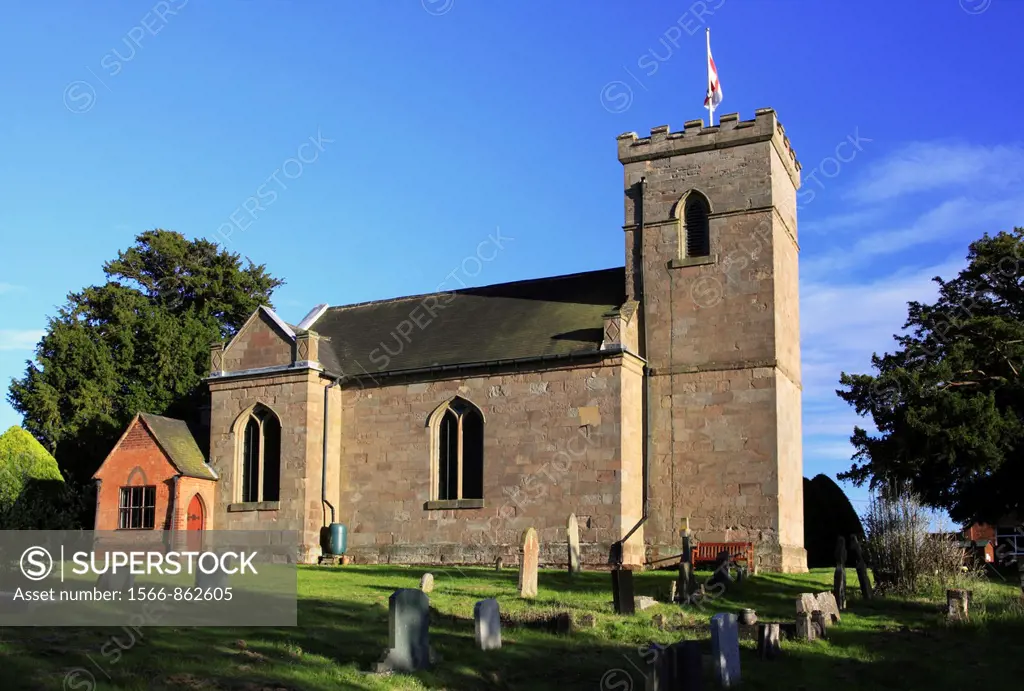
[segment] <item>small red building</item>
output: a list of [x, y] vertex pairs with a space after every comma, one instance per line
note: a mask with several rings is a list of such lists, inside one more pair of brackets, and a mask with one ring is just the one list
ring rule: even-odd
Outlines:
[[184, 421], [140, 412], [133, 420], [93, 477], [98, 483], [95, 531], [141, 530], [195, 531], [197, 537], [205, 530], [211, 529], [217, 474], [207, 463], [189, 428]]
[[991, 563], [998, 562], [1003, 563], [1009, 560], [1024, 558], [1024, 530], [1018, 517], [1014, 513], [1006, 516], [995, 525], [985, 524], [972, 524], [965, 529], [964, 534], [967, 541], [984, 549], [984, 557], [986, 562]]

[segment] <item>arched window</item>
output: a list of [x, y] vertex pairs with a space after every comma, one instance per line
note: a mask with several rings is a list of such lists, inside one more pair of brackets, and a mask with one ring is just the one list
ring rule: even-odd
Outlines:
[[710, 206], [706, 198], [698, 192], [689, 192], [685, 199], [682, 218], [683, 222], [684, 257], [704, 257], [710, 255], [710, 241], [709, 222]]
[[461, 398], [457, 397], [440, 408], [431, 416], [433, 472], [432, 487], [432, 498], [436, 500], [483, 499], [483, 416], [473, 404]]
[[263, 502], [280, 501], [280, 451], [281, 429], [279, 421], [270, 409], [262, 405], [257, 405], [251, 412], [244, 424], [241, 453], [241, 489], [239, 498], [241, 502]]

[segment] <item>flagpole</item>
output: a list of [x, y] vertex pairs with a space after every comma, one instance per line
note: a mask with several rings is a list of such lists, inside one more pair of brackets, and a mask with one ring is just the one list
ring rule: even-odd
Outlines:
[[707, 48], [707, 72], [709, 119], [709, 127], [713, 127], [714, 117], [714, 102], [713, 95], [711, 92], [711, 63], [710, 40], [710, 30], [709, 26], [706, 30]]

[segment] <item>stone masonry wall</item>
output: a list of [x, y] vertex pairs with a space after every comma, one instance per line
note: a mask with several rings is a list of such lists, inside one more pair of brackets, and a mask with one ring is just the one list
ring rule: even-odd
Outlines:
[[[619, 157], [624, 166], [625, 190], [631, 191], [642, 177], [646, 178], [643, 234], [638, 227], [637, 195], [625, 195], [627, 287], [638, 286], [639, 262], [643, 256], [643, 314], [648, 330], [646, 357], [652, 371], [653, 409], [652, 513], [646, 538], [652, 557], [679, 552], [678, 523], [686, 516], [699, 541], [756, 541], [761, 568], [802, 570], [802, 497], [792, 490], [803, 481], [799, 428], [799, 334], [794, 195], [799, 184], [799, 167], [773, 111], [761, 110], [753, 121], [741, 122], [736, 115], [722, 115], [719, 127], [703, 128], [700, 122], [687, 123], [685, 132], [672, 134], [667, 127], [652, 128], [649, 140], [630, 134], [619, 137]], [[684, 257], [681, 201], [693, 189], [710, 200], [711, 257]], [[778, 384], [782, 372], [789, 383]]]
[[[629, 530], [639, 515], [639, 454], [635, 419], [623, 429], [620, 406], [624, 377], [621, 356], [591, 365], [393, 385], [343, 392], [344, 411], [341, 474], [340, 520], [349, 526], [349, 549], [356, 561], [410, 563], [489, 563], [501, 555], [508, 565], [517, 562], [520, 536], [527, 526], [538, 529], [542, 563], [566, 563], [565, 523], [570, 512], [579, 518], [584, 563], [607, 564], [611, 544]], [[474, 403], [485, 415], [484, 452], [484, 509], [425, 510], [431, 491], [429, 415], [456, 394]], [[640, 530], [625, 551], [636, 561], [642, 553], [642, 534]], [[627, 399], [636, 399], [637, 385], [626, 374]], [[622, 459], [622, 444], [629, 445], [627, 462]]]

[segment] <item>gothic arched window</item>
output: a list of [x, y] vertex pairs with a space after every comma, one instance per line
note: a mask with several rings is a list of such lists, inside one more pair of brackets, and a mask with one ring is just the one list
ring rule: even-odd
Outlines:
[[432, 442], [432, 499], [439, 500], [483, 499], [483, 415], [473, 404], [461, 398], [457, 397], [440, 408], [431, 416]]
[[281, 427], [277, 418], [269, 408], [260, 404], [253, 409], [244, 424], [241, 451], [240, 502], [263, 502], [280, 501], [280, 455]]
[[693, 191], [686, 196], [682, 218], [683, 223], [684, 257], [702, 257], [710, 255], [710, 241], [709, 222], [710, 206], [706, 198], [698, 192]]

